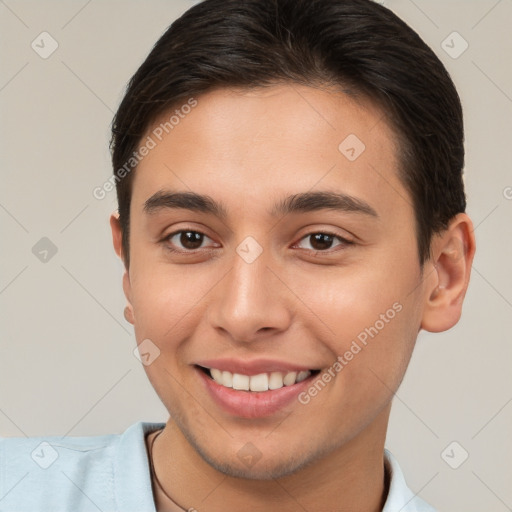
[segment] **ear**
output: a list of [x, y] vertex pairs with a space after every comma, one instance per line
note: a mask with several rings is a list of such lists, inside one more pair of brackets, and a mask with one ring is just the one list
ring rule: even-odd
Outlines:
[[126, 263], [123, 252], [122, 243], [122, 239], [123, 235], [121, 225], [119, 219], [119, 213], [116, 211], [111, 214], [110, 219], [114, 249], [119, 258], [123, 261], [125, 268], [123, 276], [123, 290], [128, 303], [124, 313], [125, 318], [129, 323], [134, 324], [134, 318], [133, 307], [131, 303], [131, 285], [129, 271], [126, 267]]
[[476, 247], [473, 224], [467, 214], [461, 213], [453, 218], [447, 229], [435, 236], [432, 242], [431, 259], [424, 270], [427, 274], [425, 293], [425, 305], [421, 324], [421, 328], [430, 332], [440, 332], [448, 330], [458, 322], [461, 316], [463, 300], [468, 287], [472, 263]]

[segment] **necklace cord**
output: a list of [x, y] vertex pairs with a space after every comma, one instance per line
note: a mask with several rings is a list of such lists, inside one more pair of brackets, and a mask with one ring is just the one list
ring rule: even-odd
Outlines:
[[163, 431], [162, 429], [152, 438], [149, 450], [150, 456], [149, 458], [151, 475], [154, 480], [159, 488], [163, 493], [170, 501], [170, 502], [181, 510], [187, 512], [187, 509], [185, 509], [176, 503], [166, 492], [163, 488], [156, 474], [153, 462], [153, 446], [156, 439]]

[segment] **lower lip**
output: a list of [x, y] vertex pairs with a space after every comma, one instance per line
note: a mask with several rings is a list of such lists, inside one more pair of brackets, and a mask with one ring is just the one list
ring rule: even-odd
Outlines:
[[284, 386], [278, 389], [261, 392], [255, 392], [236, 390], [220, 385], [202, 371], [202, 370], [195, 368], [198, 373], [214, 402], [230, 414], [240, 417], [247, 418], [259, 418], [269, 416], [279, 411], [297, 399], [298, 395], [307, 388], [316, 376], [316, 373], [301, 382], [288, 386]]

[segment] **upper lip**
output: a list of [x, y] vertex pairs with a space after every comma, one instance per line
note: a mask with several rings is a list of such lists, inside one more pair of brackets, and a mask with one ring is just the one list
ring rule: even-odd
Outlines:
[[214, 359], [202, 360], [195, 363], [198, 365], [207, 368], [214, 368], [223, 371], [251, 376], [263, 373], [278, 372], [286, 373], [295, 371], [298, 372], [316, 369], [318, 367], [310, 366], [306, 366], [289, 362], [270, 359], [259, 359], [245, 360], [230, 358], [222, 358], [220, 359]]

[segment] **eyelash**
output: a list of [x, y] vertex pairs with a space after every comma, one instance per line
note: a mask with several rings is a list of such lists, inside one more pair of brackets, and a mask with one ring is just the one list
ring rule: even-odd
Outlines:
[[[164, 245], [166, 249], [172, 253], [183, 254], [194, 254], [205, 249], [185, 250], [178, 250], [169, 245], [170, 240], [177, 235], [188, 232], [201, 235], [207, 238], [210, 238], [208, 236], [200, 231], [189, 229], [182, 229], [165, 236], [161, 241]], [[329, 236], [341, 242], [339, 246], [349, 246], [354, 244], [354, 242], [349, 240], [329, 231], [313, 231], [303, 236], [298, 243], [314, 235], [320, 234]], [[309, 252], [325, 254], [329, 254], [337, 251], [330, 249], [322, 250], [306, 249], [302, 249]]]

